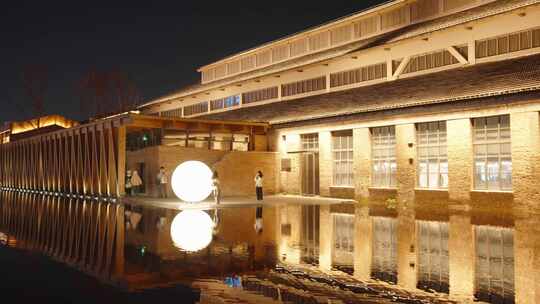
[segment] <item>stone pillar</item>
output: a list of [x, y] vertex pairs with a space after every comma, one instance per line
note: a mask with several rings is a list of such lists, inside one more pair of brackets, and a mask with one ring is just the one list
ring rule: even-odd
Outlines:
[[540, 210], [540, 193], [538, 190], [538, 181], [540, 178], [540, 157], [539, 153], [540, 149], [540, 133], [539, 116], [538, 112], [526, 112], [522, 113], [512, 113], [510, 116], [511, 140], [512, 164], [512, 177], [514, 198], [515, 206], [520, 209], [529, 210], [535, 209]]
[[[416, 152], [415, 145], [416, 141], [415, 136], [415, 125], [413, 124], [396, 125], [396, 150], [397, 176], [397, 188], [398, 202], [402, 204], [410, 203], [414, 203], [414, 190], [416, 182], [416, 164], [415, 160]], [[413, 144], [409, 147], [409, 143]]]
[[284, 205], [279, 209], [280, 224], [290, 226], [290, 235], [285, 235], [281, 234], [278, 251], [280, 260], [285, 254], [286, 256], [285, 263], [299, 264], [301, 261], [301, 252], [299, 248], [301, 234], [302, 216], [301, 205]]
[[462, 215], [451, 215], [449, 225], [449, 238], [448, 242], [449, 256], [449, 274], [450, 296], [462, 300], [472, 300], [474, 295], [475, 263], [475, 241], [470, 216]]
[[397, 267], [398, 275], [398, 285], [408, 289], [415, 289], [417, 281], [416, 268], [417, 270], [416, 251], [415, 219], [414, 210], [404, 209], [399, 211], [397, 233], [398, 240], [397, 238], [398, 263]]
[[355, 198], [360, 201], [367, 201], [369, 197], [369, 188], [371, 185], [371, 136], [369, 128], [353, 129], [353, 155], [355, 187]]
[[369, 215], [369, 207], [361, 207], [357, 206], [355, 209], [355, 218], [354, 251], [354, 277], [361, 280], [369, 280], [371, 276], [371, 272], [373, 236], [372, 231], [373, 227], [371, 219]]
[[319, 182], [320, 192], [320, 196], [330, 196], [330, 188], [332, 184], [333, 172], [333, 166], [332, 143], [332, 136], [330, 131], [325, 131], [323, 132], [319, 132], [319, 176], [320, 184]]
[[323, 270], [327, 270], [331, 269], [332, 265], [333, 234], [333, 221], [332, 216], [330, 212], [330, 205], [320, 205], [319, 234], [319, 267]]
[[281, 172], [280, 180], [281, 182], [281, 189], [285, 192], [291, 194], [300, 194], [301, 190], [301, 171], [300, 154], [296, 153], [286, 153], [289, 152], [300, 151], [300, 134], [287, 134], [286, 137], [285, 149], [283, 157], [289, 158], [291, 161], [291, 172]]
[[116, 132], [117, 140], [117, 180], [118, 178], [116, 193], [119, 197], [125, 195], [125, 187], [126, 153], [126, 126], [121, 126], [117, 128], [117, 134]]
[[540, 303], [540, 273], [536, 270], [540, 269], [540, 220], [537, 218], [532, 218], [517, 220], [515, 221], [514, 240], [514, 269], [515, 303]]
[[472, 135], [471, 124], [470, 119], [447, 120], [447, 142], [449, 177], [449, 183], [448, 188], [450, 201], [466, 203], [470, 202], [470, 191], [473, 186], [473, 158]]

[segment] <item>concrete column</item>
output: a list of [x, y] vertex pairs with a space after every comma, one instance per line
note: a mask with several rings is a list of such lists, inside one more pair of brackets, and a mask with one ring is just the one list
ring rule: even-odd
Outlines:
[[369, 128], [353, 129], [353, 155], [355, 187], [355, 196], [358, 201], [367, 201], [369, 197], [369, 188], [371, 184], [370, 174], [371, 176], [371, 136]]
[[290, 225], [290, 235], [286, 236], [281, 234], [278, 251], [280, 260], [284, 254], [286, 257], [285, 262], [295, 264], [299, 264], [301, 261], [301, 252], [298, 245], [300, 244], [302, 219], [301, 209], [301, 205], [285, 205], [279, 208], [280, 225]]
[[397, 242], [398, 258], [398, 285], [402, 286], [409, 289], [415, 289], [417, 281], [416, 268], [417, 268], [416, 253], [416, 245], [415, 216], [413, 210], [400, 210], [400, 213], [398, 217], [398, 225], [397, 230], [398, 238]]
[[[397, 191], [399, 203], [414, 203], [414, 192], [416, 177], [416, 164], [415, 159], [416, 153], [415, 144], [416, 146], [415, 128], [414, 124], [396, 125], [396, 151], [397, 173]], [[409, 143], [411, 143], [412, 147], [409, 147]]]
[[449, 274], [450, 296], [462, 300], [472, 300], [474, 295], [475, 263], [475, 241], [470, 216], [462, 215], [451, 215], [449, 225], [449, 238], [448, 242], [449, 254]]
[[515, 279], [514, 283], [515, 287], [515, 303], [540, 303], [540, 273], [536, 270], [540, 269], [540, 220], [537, 218], [532, 218], [517, 220], [515, 221], [514, 240], [514, 271]]
[[523, 113], [512, 113], [510, 116], [511, 140], [512, 162], [512, 174], [514, 201], [516, 207], [525, 210], [540, 209], [540, 194], [538, 190], [538, 181], [540, 178], [540, 157], [539, 153], [540, 149], [540, 124], [538, 112], [525, 112]]
[[126, 153], [126, 127], [122, 126], [117, 128], [117, 158], [118, 156], [117, 163], [117, 180], [118, 178], [116, 193], [119, 197], [125, 195], [125, 187]]
[[470, 191], [473, 185], [473, 159], [472, 136], [471, 123], [469, 119], [447, 120], [447, 149], [448, 153], [449, 181], [448, 189], [450, 201], [466, 203], [470, 202]]
[[373, 227], [371, 219], [369, 215], [369, 207], [361, 207], [357, 206], [355, 209], [355, 223], [354, 246], [354, 277], [361, 280], [369, 280], [371, 276], [373, 233], [372, 231]]
[[325, 196], [330, 196], [330, 188], [332, 184], [333, 172], [332, 140], [332, 136], [330, 131], [326, 131], [322, 132], [319, 132], [319, 161], [320, 195]]
[[327, 270], [331, 269], [332, 265], [333, 234], [333, 221], [329, 205], [320, 205], [320, 218], [319, 223], [320, 227], [319, 232], [319, 267], [323, 270]]
[[[286, 193], [295, 194], [300, 194], [301, 184], [301, 173], [300, 154], [296, 153], [289, 153], [285, 156], [291, 159], [291, 172], [281, 172], [281, 187]], [[300, 151], [300, 134], [286, 134], [286, 151], [289, 152]]]

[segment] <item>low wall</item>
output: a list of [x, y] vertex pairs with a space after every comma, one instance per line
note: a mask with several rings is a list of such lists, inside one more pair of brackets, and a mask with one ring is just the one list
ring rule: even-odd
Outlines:
[[[213, 170], [218, 172], [223, 196], [255, 196], [254, 178], [257, 171], [261, 170], [264, 175], [264, 191], [267, 195], [276, 193], [278, 187], [277, 174], [278, 154], [273, 152], [243, 151], [227, 151], [165, 146], [155, 146], [140, 150], [127, 152], [126, 170], [136, 170], [139, 163], [145, 163], [145, 172], [142, 178], [146, 188], [146, 195], [156, 197], [158, 194], [156, 178], [160, 166], [164, 166], [169, 177], [169, 182], [174, 168], [184, 161], [195, 160], [204, 162]], [[172, 190], [169, 186], [169, 196], [174, 197]]]

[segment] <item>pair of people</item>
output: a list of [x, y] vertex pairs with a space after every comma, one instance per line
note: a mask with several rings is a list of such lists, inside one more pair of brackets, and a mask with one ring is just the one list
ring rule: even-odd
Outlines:
[[142, 185], [142, 180], [140, 176], [139, 175], [137, 170], [131, 171], [132, 170], [127, 170], [126, 175], [125, 185], [126, 191], [126, 195], [129, 196], [135, 195], [139, 193], [140, 186]]
[[[217, 170], [213, 172], [212, 181], [212, 187], [214, 199], [216, 204], [220, 204], [221, 195], [221, 191], [219, 178]], [[254, 179], [255, 183], [257, 201], [262, 201], [263, 199], [263, 173], [260, 171], [258, 171]]]

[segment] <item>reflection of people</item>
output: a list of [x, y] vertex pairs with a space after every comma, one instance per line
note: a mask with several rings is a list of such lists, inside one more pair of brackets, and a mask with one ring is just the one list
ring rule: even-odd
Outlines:
[[224, 281], [224, 282], [227, 286], [232, 287], [241, 288], [242, 286], [242, 282], [241, 277], [235, 274], [234, 273], [232, 277], [226, 277]]
[[255, 180], [256, 194], [258, 202], [263, 200], [263, 175], [261, 171], [258, 171], [255, 177], [254, 182]]
[[214, 199], [216, 204], [218, 204], [220, 203], [221, 193], [220, 184], [217, 171], [215, 171], [213, 172], [212, 181], [212, 187]]
[[162, 198], [167, 198], [167, 191], [166, 187], [168, 182], [167, 177], [165, 170], [166, 169], [162, 166], [161, 165], [159, 173], [157, 175], [157, 180], [159, 193], [159, 197]]
[[258, 206], [256, 209], [255, 229], [255, 230], [258, 234], [262, 233], [263, 227], [263, 220], [262, 216], [263, 208], [262, 206]]
[[242, 286], [242, 282], [241, 277], [235, 274], [232, 279], [233, 287], [236, 287], [241, 288]]
[[140, 176], [139, 175], [137, 170], [134, 170], [131, 178], [132, 192], [132, 194], [137, 195], [140, 191], [140, 187], [142, 184], [142, 180]]
[[219, 230], [219, 211], [216, 207], [216, 209], [214, 209], [213, 218], [213, 234], [216, 235], [218, 234]]

